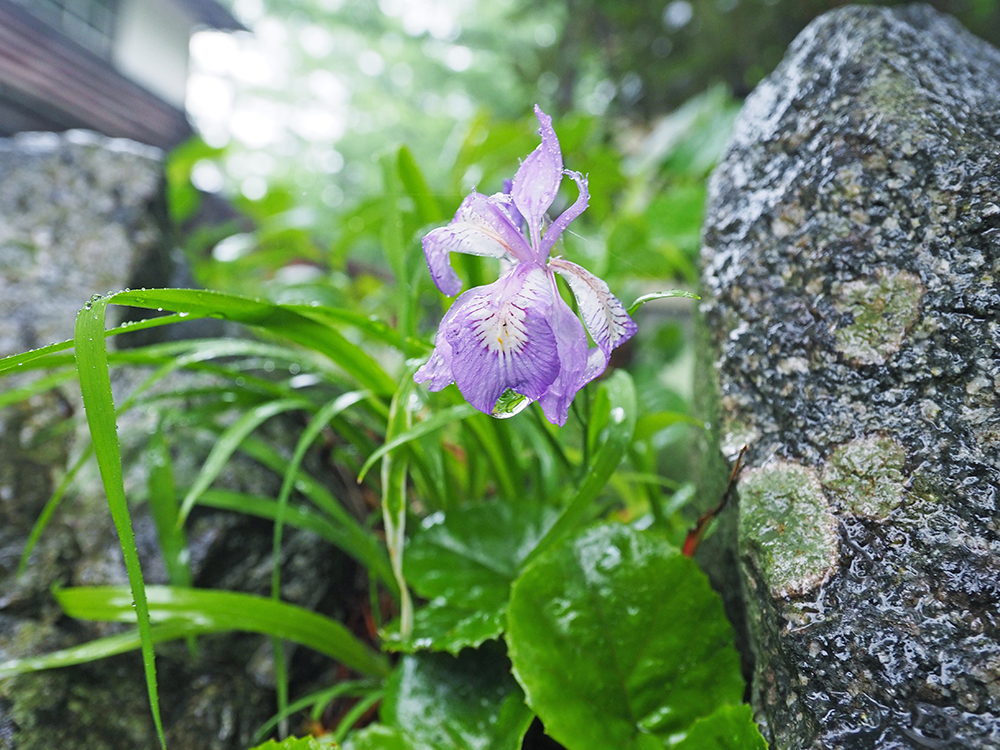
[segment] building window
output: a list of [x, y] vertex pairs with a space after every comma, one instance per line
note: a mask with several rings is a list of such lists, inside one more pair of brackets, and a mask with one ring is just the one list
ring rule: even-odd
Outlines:
[[46, 23], [60, 30], [75, 41], [103, 56], [110, 55], [114, 31], [117, 0], [18, 0], [24, 7]]

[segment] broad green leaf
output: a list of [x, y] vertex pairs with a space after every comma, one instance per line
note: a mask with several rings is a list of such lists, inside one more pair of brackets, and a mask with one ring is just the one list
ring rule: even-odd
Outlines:
[[508, 612], [507, 642], [514, 673], [549, 734], [571, 750], [661, 750], [666, 740], [721, 705], [740, 702], [743, 691], [739, 660], [721, 602], [693, 561], [651, 532], [640, 532], [619, 523], [592, 527], [564, 540], [529, 565], [513, 586]]
[[387, 638], [386, 648], [407, 651], [422, 649], [442, 650], [457, 654], [465, 648], [501, 636], [511, 585], [522, 563], [554, 520], [555, 509], [538, 504], [514, 507], [507, 503], [492, 502], [455, 508], [446, 514], [436, 513], [426, 519], [406, 550], [405, 577], [415, 591], [431, 602], [416, 613], [412, 638], [400, 641]]
[[406, 639], [401, 635], [398, 620], [390, 624], [382, 633], [384, 650], [408, 653], [415, 653], [422, 650], [444, 651], [456, 655], [468, 647], [475, 647], [487, 641], [497, 638], [503, 631], [503, 617], [506, 603], [489, 602], [483, 609], [479, 609], [449, 605], [443, 600], [434, 599], [414, 611], [412, 632]]
[[603, 442], [589, 463], [587, 473], [577, 491], [558, 519], [530, 553], [527, 562], [531, 561], [548, 549], [569, 532], [592, 510], [593, 502], [604, 488], [620, 463], [632, 439], [636, 421], [637, 406], [635, 388], [630, 376], [622, 370], [618, 370], [602, 384], [609, 402], [606, 435]]
[[721, 706], [708, 716], [700, 718], [695, 722], [685, 738], [675, 746], [676, 750], [767, 750], [767, 744], [754, 721], [752, 708], [746, 704]]
[[[380, 676], [389, 673], [385, 658], [360, 641], [339, 622], [298, 606], [254, 595], [227, 591], [178, 588], [163, 586], [150, 586], [146, 588], [149, 604], [149, 617], [155, 622], [171, 623], [183, 621], [209, 632], [236, 630], [265, 634], [302, 644], [331, 657], [362, 674]], [[135, 622], [135, 614], [127, 589], [113, 586], [95, 586], [57, 589], [54, 594], [67, 615], [85, 620]]]
[[289, 737], [280, 742], [274, 740], [270, 740], [251, 749], [252, 750], [329, 750], [337, 745], [330, 743], [322, 743], [317, 739], [313, 737], [307, 737], [301, 738]]
[[523, 694], [509, 672], [509, 664], [499, 644], [490, 644], [479, 649], [467, 649], [458, 656], [426, 653], [404, 656], [390, 677], [382, 710], [382, 722], [405, 732], [416, 750], [517, 750], [533, 717], [524, 702]]
[[126, 567], [130, 587], [124, 596], [132, 616], [137, 622], [142, 645], [143, 662], [152, 715], [161, 747], [166, 747], [159, 707], [155, 661], [145, 586], [141, 569], [125, 493], [114, 403], [111, 387], [105, 336], [105, 317], [109, 297], [96, 297], [78, 313], [75, 326], [74, 346], [82, 397], [97, 462]]
[[344, 743], [344, 750], [417, 750], [406, 732], [380, 724], [373, 724], [358, 732], [351, 735]]

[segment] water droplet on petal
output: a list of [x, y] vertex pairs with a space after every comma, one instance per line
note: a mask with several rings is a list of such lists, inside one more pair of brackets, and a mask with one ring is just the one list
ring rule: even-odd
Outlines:
[[491, 415], [496, 418], [503, 419], [512, 417], [519, 413], [532, 403], [532, 399], [508, 388], [498, 399]]

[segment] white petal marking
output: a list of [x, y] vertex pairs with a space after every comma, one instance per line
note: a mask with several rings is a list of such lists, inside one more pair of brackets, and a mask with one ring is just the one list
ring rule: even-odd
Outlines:
[[554, 258], [549, 260], [549, 266], [566, 280], [578, 302], [587, 329], [594, 341], [601, 349], [606, 357], [610, 357], [611, 351], [632, 336], [638, 327], [628, 314], [621, 302], [612, 294], [607, 284], [601, 279], [580, 266], [561, 258]]

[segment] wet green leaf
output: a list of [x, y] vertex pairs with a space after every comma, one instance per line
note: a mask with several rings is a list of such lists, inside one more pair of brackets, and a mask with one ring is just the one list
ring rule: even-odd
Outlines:
[[515, 674], [550, 735], [572, 750], [643, 750], [663, 747], [664, 741], [721, 705], [740, 702], [743, 686], [731, 630], [720, 601], [695, 563], [656, 535], [618, 524], [593, 527], [561, 541], [534, 561], [513, 585], [508, 614], [507, 641]]
[[676, 750], [767, 750], [767, 744], [754, 721], [752, 708], [747, 705], [727, 705], [719, 708], [713, 713], [696, 721], [688, 733], [686, 738], [675, 746]]
[[322, 744], [316, 738], [310, 737], [298, 738], [290, 737], [280, 742], [270, 740], [251, 749], [252, 750], [327, 750], [336, 746], [328, 743]]
[[458, 658], [445, 654], [422, 653], [403, 657], [389, 681], [382, 711], [383, 722], [406, 733], [415, 750], [514, 750], [521, 746], [521, 741], [532, 719], [532, 714], [525, 704], [522, 692], [510, 673], [509, 664], [499, 644], [490, 644], [477, 650], [465, 650]]
[[344, 750], [415, 750], [414, 746], [406, 734], [398, 729], [379, 724], [373, 724], [354, 734], [344, 743]]
[[74, 340], [77, 369], [86, 416], [102, 481], [126, 566], [130, 590], [126, 598], [138, 624], [145, 675], [152, 715], [161, 747], [166, 748], [160, 712], [155, 661], [146, 592], [125, 492], [114, 400], [111, 386], [105, 335], [105, 318], [109, 297], [95, 297], [77, 315]]
[[[331, 657], [363, 674], [383, 677], [389, 670], [385, 658], [355, 636], [339, 622], [302, 607], [249, 594], [228, 591], [157, 586], [147, 586], [148, 618], [154, 623], [175, 624], [187, 623], [191, 626], [183, 635], [193, 632], [221, 632], [235, 630], [260, 633], [299, 643]], [[114, 586], [88, 586], [53, 590], [54, 595], [66, 614], [84, 620], [126, 622], [135, 622], [136, 616], [128, 590]]]
[[461, 507], [444, 514], [439, 513], [428, 517], [407, 548], [405, 571], [407, 580], [417, 593], [431, 601], [416, 614], [412, 639], [402, 640], [388, 639], [388, 648], [406, 651], [421, 649], [443, 650], [456, 654], [467, 646], [475, 646], [501, 635], [511, 584], [524, 560], [554, 521], [557, 514], [553, 508], [540, 505], [511, 506], [505, 503], [493, 502]]

